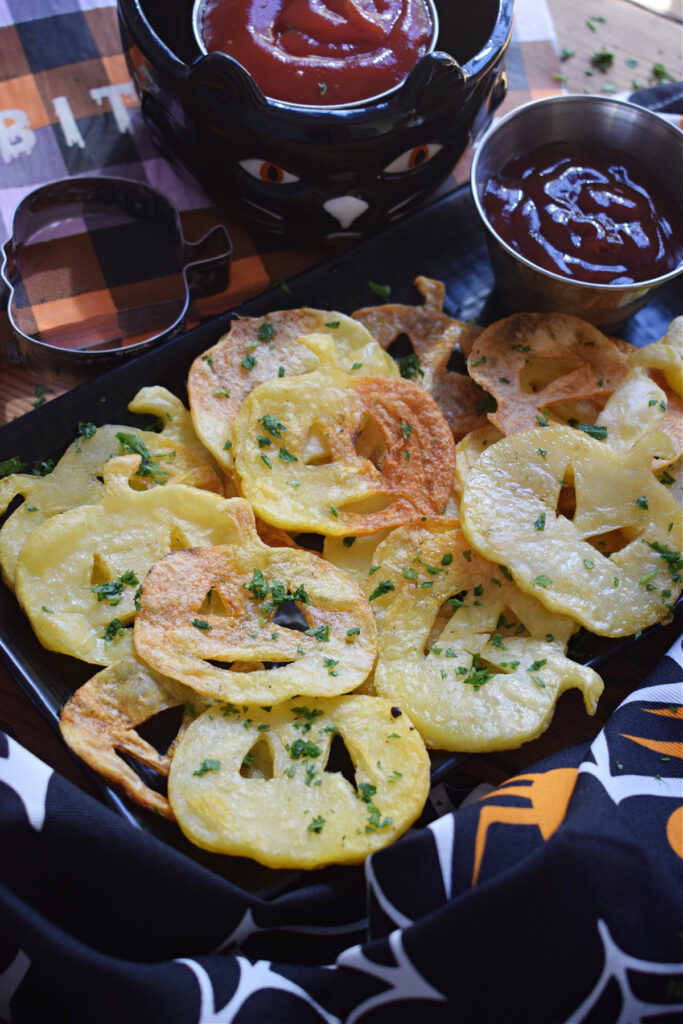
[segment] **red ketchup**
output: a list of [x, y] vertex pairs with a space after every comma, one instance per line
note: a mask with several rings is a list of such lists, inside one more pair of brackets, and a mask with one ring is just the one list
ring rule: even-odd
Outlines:
[[208, 51], [220, 51], [236, 59], [252, 76], [265, 94], [272, 99], [307, 105], [337, 105], [374, 97], [401, 83], [420, 58], [428, 51], [433, 31], [433, 22], [429, 7], [423, 0], [206, 0], [202, 13], [201, 34]]
[[672, 270], [683, 261], [683, 215], [666, 192], [627, 154], [614, 150], [583, 150], [563, 141], [542, 146], [527, 155], [512, 158], [500, 173], [492, 176], [486, 184], [481, 202], [491, 225], [508, 245], [540, 268], [580, 281], [623, 285], [655, 278]]

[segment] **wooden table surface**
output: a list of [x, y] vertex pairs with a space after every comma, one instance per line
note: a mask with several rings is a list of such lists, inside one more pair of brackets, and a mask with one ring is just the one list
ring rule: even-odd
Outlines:
[[[571, 92], [622, 92], [649, 85], [668, 76], [675, 80], [683, 80], [683, 56], [680, 0], [548, 0], [555, 26], [559, 50], [564, 50], [564, 58], [542, 70], [550, 92], [561, 83]], [[561, 698], [554, 721], [544, 736], [516, 751], [473, 758], [468, 763], [468, 771], [481, 780], [497, 784], [557, 749], [594, 736], [617, 704], [667, 650], [683, 627], [680, 621], [657, 629], [609, 662], [602, 672], [607, 686], [595, 718], [587, 718], [575, 690]], [[0, 665], [0, 727], [80, 787], [92, 790], [91, 783], [58, 738], [4, 668]], [[11, 366], [0, 353], [0, 423], [7, 422], [29, 411], [33, 403], [42, 399], [35, 394], [40, 381], [22, 369]], [[593, 55], [606, 52], [612, 55], [599, 61], [607, 70], [598, 70]], [[56, 393], [48, 391], [44, 397], [47, 401]]]

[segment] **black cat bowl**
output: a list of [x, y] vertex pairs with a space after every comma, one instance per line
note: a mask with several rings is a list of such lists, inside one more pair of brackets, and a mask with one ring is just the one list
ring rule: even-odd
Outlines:
[[304, 241], [366, 235], [414, 211], [446, 180], [474, 136], [480, 132], [505, 94], [504, 60], [511, 33], [514, 0], [481, 0], [475, 5], [456, 4], [451, 0], [433, 0], [438, 27], [427, 49], [400, 84], [365, 99], [344, 103], [310, 105], [268, 97], [241, 63], [222, 52], [206, 52], [195, 33], [197, 0], [118, 0], [122, 40], [144, 118], [157, 147], [190, 171], [217, 202], [236, 202], [240, 213], [253, 227]]

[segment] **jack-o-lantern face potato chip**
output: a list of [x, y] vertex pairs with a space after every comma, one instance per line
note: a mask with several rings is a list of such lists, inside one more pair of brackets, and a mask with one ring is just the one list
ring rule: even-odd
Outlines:
[[140, 465], [129, 481], [130, 487], [137, 490], [173, 483], [182, 483], [223, 494], [222, 480], [209, 463], [210, 455], [205, 451], [201, 455], [196, 437], [192, 443], [191, 420], [181, 401], [164, 388], [144, 388], [129, 405], [131, 411], [159, 414], [164, 428], [158, 433], [130, 426], [108, 424], [98, 427], [90, 423], [80, 423], [78, 434], [48, 475], [13, 474], [0, 480], [0, 514], [19, 493], [25, 500], [8, 518], [0, 530], [0, 563], [5, 583], [13, 589], [18, 556], [27, 538], [36, 527], [52, 516], [81, 505], [92, 505], [101, 501], [104, 493], [103, 468], [112, 457], [133, 453], [141, 455]]
[[19, 556], [16, 573], [16, 594], [40, 642], [47, 648], [96, 664], [108, 665], [132, 651], [132, 624], [138, 602], [138, 591], [151, 565], [170, 551], [204, 544], [231, 543], [254, 531], [253, 513], [242, 499], [225, 499], [211, 492], [176, 484], [137, 492], [130, 487], [130, 479], [141, 464], [139, 455], [114, 459], [104, 465], [105, 493], [101, 504], [80, 506], [49, 519], [31, 533]]
[[[356, 689], [371, 671], [376, 652], [376, 632], [372, 613], [359, 588], [345, 575], [310, 552], [289, 548], [269, 548], [254, 534], [237, 545], [199, 548], [174, 553], [161, 560], [148, 574], [139, 599], [140, 609], [135, 622], [135, 647], [138, 655], [159, 672], [181, 681], [207, 697], [239, 703], [276, 704], [296, 694], [331, 696]], [[261, 666], [246, 674], [242, 667], [256, 661]], [[242, 671], [234, 671], [234, 663], [238, 662]]]
[[341, 313], [304, 308], [271, 313], [263, 318], [240, 318], [234, 321], [227, 335], [193, 362], [188, 379], [190, 404], [197, 433], [222, 466], [232, 471], [232, 424], [245, 398], [257, 386], [266, 381], [313, 371], [319, 365], [315, 352], [296, 343], [299, 337], [314, 333], [325, 333], [332, 339], [341, 366], [351, 374], [398, 376], [397, 364], [379, 346], [370, 333], [359, 323]]
[[551, 720], [556, 701], [564, 690], [575, 687], [582, 690], [587, 711], [593, 714], [603, 685], [596, 673], [567, 659], [564, 651], [576, 623], [567, 617], [550, 613], [535, 598], [521, 592], [510, 579], [506, 566], [493, 564], [478, 556], [463, 535], [458, 521], [444, 518], [413, 522], [397, 529], [378, 548], [374, 607], [380, 606], [383, 618], [373, 683], [375, 692], [400, 704], [418, 727], [428, 747], [469, 752], [482, 752], [516, 747], [544, 732]]
[[182, 705], [187, 709], [178, 736], [206, 706], [193, 691], [154, 672], [134, 657], [127, 656], [101, 671], [79, 688], [64, 706], [60, 719], [60, 731], [65, 741], [90, 767], [121, 788], [135, 801], [145, 807], [172, 819], [173, 814], [166, 798], [148, 786], [121, 755], [157, 772], [163, 776], [167, 776], [177, 735], [163, 756], [135, 730], [160, 712]]
[[[302, 697], [268, 710], [257, 707], [219, 707], [198, 717], [188, 728], [175, 750], [169, 776], [169, 799], [181, 829], [191, 841], [208, 850], [255, 859], [271, 868], [314, 868], [333, 863], [356, 864], [398, 838], [419, 817], [429, 790], [429, 759], [423, 742], [406, 714], [386, 700], [361, 694], [323, 700]], [[352, 780], [335, 767], [336, 747], [341, 744], [354, 767]]]
[[[562, 425], [520, 433], [496, 442], [481, 455], [466, 477], [461, 507], [463, 531], [477, 550], [494, 562], [505, 562], [521, 590], [536, 595], [549, 609], [572, 616], [589, 630], [602, 635], [624, 636], [668, 618], [681, 589], [683, 561], [678, 550], [682, 526], [681, 512], [672, 496], [651, 471], [652, 456], [667, 449], [667, 438], [658, 432], [647, 436], [620, 453], [580, 431]], [[561, 504], [565, 491], [571, 491], [572, 501]], [[616, 550], [613, 541], [615, 530], [622, 539]]]
[[422, 306], [390, 304], [359, 309], [352, 316], [362, 322], [385, 350], [402, 336], [407, 336], [412, 346], [413, 354], [398, 361], [402, 374], [419, 382], [435, 400], [449, 425], [456, 440], [486, 424], [485, 410], [492, 407], [489, 397], [468, 375], [448, 370], [448, 364], [454, 350], [468, 355], [475, 340], [481, 332], [481, 327], [453, 319], [444, 312], [445, 287], [442, 282], [419, 276], [414, 283], [426, 301]]
[[659, 430], [669, 438], [670, 450], [655, 457], [652, 468], [656, 471], [676, 460], [683, 454], [683, 405], [676, 392], [669, 388], [661, 374], [661, 386], [642, 366], [637, 366], [629, 372], [610, 397], [596, 421], [597, 426], [603, 426], [607, 432], [605, 443], [616, 451], [625, 451], [645, 435]]
[[339, 368], [329, 339], [319, 334], [302, 340], [317, 351], [322, 365], [319, 371], [262, 384], [248, 396], [234, 423], [234, 456], [241, 492], [250, 502], [261, 519], [283, 529], [337, 536], [368, 534], [396, 525], [418, 514], [438, 514], [443, 510], [452, 490], [456, 451], [451, 433], [435, 404], [417, 384], [398, 378], [364, 377], [356, 380]]
[[595, 327], [577, 317], [564, 314], [519, 313], [495, 322], [476, 339], [468, 360], [469, 373], [497, 402], [497, 410], [488, 413], [488, 419], [506, 435], [533, 428], [561, 403], [581, 401], [589, 402], [595, 416], [629, 367], [628, 356], [615, 342], [604, 335]]

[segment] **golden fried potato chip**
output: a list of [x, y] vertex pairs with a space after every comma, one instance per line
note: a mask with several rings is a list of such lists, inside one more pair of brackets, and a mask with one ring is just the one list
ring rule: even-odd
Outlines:
[[[207, 697], [239, 703], [275, 704], [297, 694], [333, 696], [356, 689], [371, 671], [376, 652], [376, 632], [372, 613], [359, 588], [343, 573], [308, 551], [289, 548], [272, 548], [261, 542], [255, 531], [233, 546], [205, 547], [173, 553], [157, 563], [147, 575], [140, 597], [140, 610], [135, 621], [135, 647], [138, 655], [159, 672], [181, 681]], [[233, 671], [232, 663], [260, 662], [272, 666], [247, 673]], [[284, 604], [299, 617], [297, 622], [285, 615]]]
[[232, 425], [244, 399], [256, 386], [270, 380], [313, 371], [318, 367], [317, 353], [298, 344], [299, 336], [323, 332], [332, 338], [340, 364], [349, 373], [396, 376], [398, 372], [395, 362], [382, 351], [369, 332], [359, 323], [341, 313], [303, 308], [272, 313], [264, 318], [239, 318], [233, 322], [228, 333], [192, 363], [188, 379], [188, 390], [192, 414], [197, 434], [222, 466], [231, 471], [233, 467], [232, 450]]
[[628, 357], [618, 346], [595, 327], [577, 317], [564, 314], [527, 313], [510, 316], [491, 324], [476, 340], [468, 361], [469, 374], [498, 401], [496, 411], [488, 413], [488, 419], [505, 434], [535, 428], [560, 402], [589, 400], [597, 413], [610, 393], [628, 371]]
[[[422, 812], [429, 788], [429, 760], [423, 741], [404, 713], [389, 701], [375, 697], [352, 695], [324, 700], [302, 697], [268, 710], [247, 706], [241, 711], [230, 705], [221, 713], [207, 712], [194, 721], [180, 740], [171, 765], [168, 788], [170, 801], [181, 829], [193, 843], [216, 852], [249, 857], [273, 868], [314, 868], [333, 863], [355, 864], [399, 838]], [[352, 781], [334, 766], [336, 744], [344, 745], [354, 767]]]
[[466, 357], [482, 329], [475, 325], [456, 320], [444, 313], [445, 287], [442, 282], [419, 276], [414, 283], [425, 299], [423, 306], [388, 304], [360, 309], [353, 313], [353, 317], [363, 323], [385, 350], [404, 334], [410, 341], [414, 354], [412, 362], [403, 364], [404, 375], [418, 380], [436, 401], [457, 440], [486, 423], [485, 411], [492, 406], [485, 392], [468, 376], [448, 369], [448, 364], [454, 350], [462, 352]]
[[[161, 387], [143, 389], [130, 404], [131, 411], [163, 414], [164, 429], [158, 433], [129, 426], [108, 424], [96, 428], [92, 423], [81, 423], [78, 436], [68, 447], [51, 472], [45, 476], [14, 474], [0, 480], [0, 514], [18, 494], [25, 500], [7, 519], [0, 530], [0, 565], [5, 583], [13, 590], [17, 559], [27, 538], [36, 527], [52, 516], [78, 506], [100, 503], [104, 494], [103, 467], [112, 458], [136, 451], [142, 458], [137, 471], [130, 479], [130, 487], [139, 490], [170, 483], [183, 483], [223, 494], [223, 482], [207, 460], [211, 458], [208, 451], [201, 455], [197, 440], [191, 442], [191, 420], [181, 401]], [[178, 429], [184, 421], [190, 430]]]
[[466, 435], [456, 446], [456, 474], [455, 478], [457, 495], [461, 498], [465, 479], [471, 467], [486, 448], [504, 436], [493, 424], [489, 423], [484, 427], [480, 428]]
[[667, 436], [671, 444], [670, 450], [666, 455], [654, 457], [652, 469], [656, 471], [683, 456], [683, 405], [678, 395], [661, 380], [662, 388], [643, 366], [635, 366], [617, 387], [595, 422], [607, 430], [606, 444], [616, 451], [625, 451], [646, 434], [659, 430]]
[[659, 341], [634, 350], [630, 357], [632, 364], [643, 366], [650, 370], [658, 370], [663, 374], [669, 387], [675, 391], [679, 397], [683, 397], [683, 315], [673, 320], [669, 327], [665, 336]]
[[374, 534], [356, 537], [326, 537], [323, 546], [323, 558], [341, 570], [363, 588], [368, 577], [369, 571], [374, 564], [374, 555], [377, 547], [389, 534], [391, 530], [382, 530]]
[[150, 566], [169, 551], [206, 544], [239, 542], [254, 530], [253, 515], [247, 503], [240, 499], [226, 499], [212, 492], [175, 484], [137, 492], [130, 487], [130, 479], [140, 467], [140, 457], [131, 455], [111, 460], [103, 468], [105, 491], [101, 504], [79, 506], [52, 517], [33, 531], [21, 550], [16, 569], [16, 594], [40, 642], [49, 649], [68, 654], [85, 661], [108, 666], [132, 650], [132, 622], [136, 612], [137, 592]]
[[161, 712], [185, 704], [186, 710], [178, 735], [182, 733], [190, 721], [206, 708], [206, 703], [189, 689], [174, 681], [157, 674], [132, 656], [126, 656], [98, 673], [79, 688], [64, 706], [60, 719], [60, 731], [66, 743], [87, 765], [124, 790], [127, 795], [141, 805], [170, 819], [174, 817], [166, 797], [147, 785], [121, 755], [157, 772], [167, 777], [177, 735], [165, 753], [161, 754], [137, 732], [137, 728]]
[[331, 536], [364, 535], [395, 525], [420, 513], [441, 513], [450, 495], [454, 479], [455, 453], [453, 438], [436, 405], [419, 386], [400, 378], [366, 377], [355, 379], [340, 367], [328, 336], [312, 335], [301, 340], [317, 352], [322, 368], [309, 374], [266, 382], [251, 392], [239, 412], [233, 428], [235, 465], [242, 492], [263, 520], [286, 530], [314, 532]]
[[587, 711], [593, 715], [603, 684], [596, 672], [570, 661], [564, 653], [575, 624], [570, 618], [548, 612], [537, 599], [521, 592], [510, 579], [506, 569], [480, 558], [465, 539], [458, 522], [443, 518], [412, 522], [396, 529], [377, 549], [376, 556], [381, 566], [375, 577], [378, 590], [385, 589], [376, 601], [385, 607], [374, 679], [375, 692], [398, 703], [407, 711], [429, 747], [467, 752], [481, 752], [513, 748], [541, 734], [550, 723], [557, 698], [572, 686], [582, 690]]
[[[516, 434], [496, 442], [483, 453], [466, 478], [461, 508], [463, 531], [480, 554], [497, 563], [505, 563], [518, 586], [552, 610], [570, 615], [590, 630], [601, 635], [623, 636], [668, 618], [681, 588], [681, 557], [675, 549], [681, 535], [681, 512], [670, 494], [651, 472], [652, 455], [666, 450], [668, 440], [660, 433], [646, 435], [626, 451], [617, 452], [584, 432], [560, 425]], [[599, 552], [599, 539], [613, 531], [621, 531], [622, 547], [609, 555]], [[562, 514], [558, 508], [562, 492], [572, 489], [571, 510]]]

